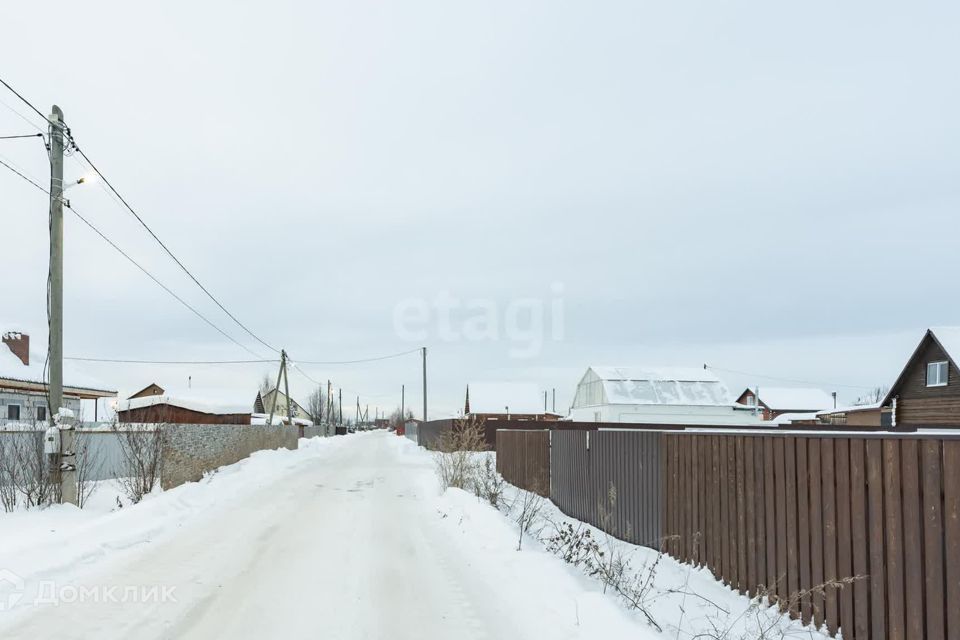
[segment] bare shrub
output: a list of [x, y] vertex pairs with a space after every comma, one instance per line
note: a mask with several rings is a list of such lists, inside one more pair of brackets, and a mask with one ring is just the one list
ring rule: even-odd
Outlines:
[[16, 470], [12, 442], [12, 434], [0, 433], [0, 504], [7, 513], [11, 512], [17, 507], [17, 489]]
[[479, 463], [476, 454], [487, 450], [482, 419], [470, 417], [457, 420], [450, 429], [440, 433], [434, 442], [436, 471], [443, 489], [451, 488], [470, 489], [476, 477]]
[[489, 455], [483, 455], [484, 460], [482, 465], [478, 465], [474, 480], [474, 490], [477, 497], [486, 501], [493, 507], [498, 509], [503, 505], [505, 481], [501, 475], [497, 472], [493, 458]]
[[127, 425], [121, 428], [114, 424], [113, 429], [117, 435], [121, 450], [121, 468], [118, 480], [122, 490], [131, 503], [137, 504], [159, 484], [162, 467], [162, 448], [163, 434], [162, 425]]
[[518, 551], [522, 550], [522, 541], [525, 534], [532, 532], [537, 525], [541, 522], [541, 514], [544, 504], [544, 499], [537, 490], [540, 487], [535, 487], [530, 491], [520, 490], [517, 500], [519, 507], [516, 517], [516, 521], [519, 527], [518, 546]]
[[104, 462], [102, 457], [97, 449], [90, 447], [94, 437], [93, 433], [77, 431], [75, 435], [74, 443], [75, 447], [75, 460], [78, 489], [78, 506], [82, 509], [98, 487], [97, 479], [101, 474]]
[[59, 502], [60, 486], [52, 476], [44, 449], [44, 430], [29, 429], [11, 433], [12, 463], [14, 467], [11, 477], [17, 492], [23, 499], [23, 505], [27, 508], [47, 505]]

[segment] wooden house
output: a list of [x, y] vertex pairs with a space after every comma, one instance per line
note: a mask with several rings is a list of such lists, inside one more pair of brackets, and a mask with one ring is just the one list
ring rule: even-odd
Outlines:
[[960, 353], [960, 327], [929, 328], [881, 404], [891, 412], [891, 426], [960, 426], [960, 369], [957, 364]]

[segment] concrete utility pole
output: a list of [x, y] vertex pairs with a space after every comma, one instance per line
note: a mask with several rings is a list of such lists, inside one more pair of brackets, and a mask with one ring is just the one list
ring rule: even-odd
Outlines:
[[402, 385], [401, 390], [401, 404], [400, 421], [400, 425], [405, 425], [405, 385]]
[[328, 435], [336, 435], [328, 432], [333, 423], [332, 422], [332, 402], [333, 398], [332, 393], [332, 384], [329, 379], [327, 382], [327, 423], [326, 427]]
[[338, 425], [342, 426], [343, 420], [342, 394], [342, 387], [338, 391], [339, 416], [337, 421]]
[[423, 421], [426, 422], [428, 418], [427, 409], [427, 349], [424, 345], [422, 348], [422, 364], [423, 386]]
[[[268, 426], [272, 426], [277, 402], [277, 396], [279, 393], [279, 386], [282, 378], [285, 374], [285, 364], [286, 358], [285, 351], [281, 350], [281, 362], [275, 387], [273, 394], [268, 422]], [[289, 397], [288, 399], [288, 414], [289, 412]]]
[[51, 423], [58, 425], [60, 432], [60, 448], [52, 474], [59, 474], [59, 479], [62, 503], [78, 505], [79, 500], [75, 459], [75, 441], [73, 424], [60, 424], [59, 413], [63, 405], [63, 215], [64, 116], [61, 109], [54, 104], [49, 117], [49, 154], [51, 170], [50, 197], [50, 255], [49, 270], [50, 274], [49, 309], [49, 390], [48, 407]]
[[289, 393], [289, 382], [286, 364], [287, 360], [287, 356], [285, 350], [281, 350], [282, 371], [284, 379], [288, 424], [292, 426], [293, 424], [293, 418], [291, 408], [291, 401]]

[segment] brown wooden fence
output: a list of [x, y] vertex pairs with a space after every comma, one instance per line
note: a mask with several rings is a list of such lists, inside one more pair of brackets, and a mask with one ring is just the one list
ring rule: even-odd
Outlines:
[[[679, 560], [706, 567], [731, 587], [752, 595], [766, 591], [781, 597], [804, 592], [791, 611], [796, 617], [828, 627], [833, 634], [841, 627], [845, 639], [935, 640], [960, 639], [960, 439], [941, 434], [857, 434], [696, 431], [583, 431], [557, 430], [550, 433], [550, 498], [564, 512], [634, 543], [656, 546], [663, 539], [667, 551]], [[516, 436], [499, 433], [497, 450], [512, 477], [520, 478], [525, 456], [543, 457], [543, 441], [532, 449]], [[842, 587], [807, 593], [814, 586], [851, 577], [854, 581]], [[615, 502], [608, 500], [611, 485], [616, 489]]]
[[793, 611], [805, 621], [825, 622], [832, 633], [842, 626], [844, 638], [937, 639], [960, 637], [960, 441], [935, 437], [866, 437], [663, 434], [664, 532], [679, 536], [667, 549], [679, 559], [710, 567], [718, 577], [739, 590], [754, 594], [764, 585], [783, 597], [832, 580], [863, 576], [850, 586], [804, 597]]
[[545, 430], [528, 431], [520, 430], [504, 430], [497, 435], [497, 470], [506, 481], [516, 486], [549, 497], [550, 487], [550, 432]]

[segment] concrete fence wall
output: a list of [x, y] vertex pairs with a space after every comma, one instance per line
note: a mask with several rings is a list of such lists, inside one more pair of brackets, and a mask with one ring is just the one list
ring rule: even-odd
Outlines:
[[232, 464], [241, 460], [258, 450], [285, 448], [291, 450], [297, 449], [299, 432], [298, 426], [236, 425], [164, 425], [162, 489], [169, 489], [187, 482], [200, 480], [204, 474], [221, 466]]

